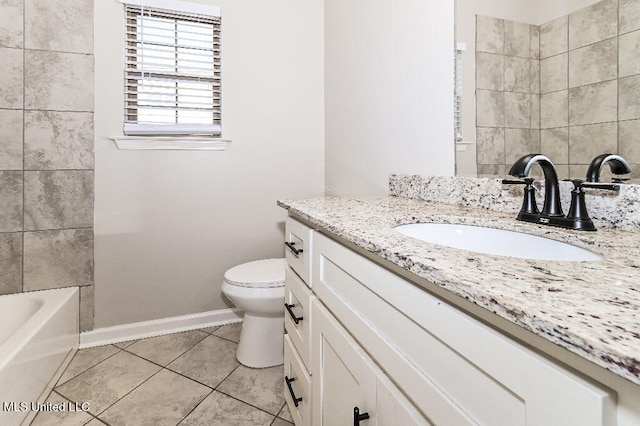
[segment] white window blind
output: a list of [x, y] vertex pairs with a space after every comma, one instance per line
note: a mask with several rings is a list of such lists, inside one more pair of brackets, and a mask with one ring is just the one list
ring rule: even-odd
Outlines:
[[125, 4], [126, 19], [125, 30], [125, 106], [124, 135], [198, 135], [221, 136], [221, 72], [220, 37], [221, 17], [189, 11], [179, 11], [146, 6], [137, 0]]
[[466, 45], [458, 42], [454, 54], [454, 118], [455, 132], [455, 141], [460, 143], [463, 139], [462, 114], [462, 55]]

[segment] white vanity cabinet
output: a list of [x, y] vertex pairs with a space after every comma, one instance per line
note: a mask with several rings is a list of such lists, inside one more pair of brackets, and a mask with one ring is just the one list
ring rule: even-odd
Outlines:
[[[608, 389], [568, 370], [474, 319], [411, 283], [331, 239], [316, 232], [314, 236], [312, 276], [314, 292], [318, 299], [313, 305], [314, 315], [312, 365], [312, 407], [314, 424], [330, 411], [326, 406], [330, 402], [320, 383], [326, 382], [333, 389], [354, 387], [354, 374], [323, 376], [332, 370], [326, 367], [337, 363], [336, 356], [348, 366], [352, 360], [362, 358], [361, 347], [396, 388], [392, 393], [411, 401], [411, 407], [418, 407], [422, 416], [437, 425], [564, 425], [616, 425], [615, 395]], [[320, 320], [323, 305], [328, 311], [327, 316], [335, 318], [354, 342], [339, 352], [319, 326], [328, 322]], [[372, 418], [377, 417], [375, 403], [373, 408], [366, 407]], [[336, 355], [327, 353], [326, 345], [334, 349]], [[330, 362], [318, 357], [334, 357]], [[372, 424], [402, 424], [377, 422]], [[368, 383], [369, 388], [378, 388]]]
[[314, 296], [310, 288], [311, 260], [311, 246], [313, 231], [307, 226], [291, 218], [287, 218], [285, 225], [286, 240], [285, 256], [288, 265], [285, 271], [285, 327], [286, 333], [284, 343], [284, 396], [296, 425], [311, 425], [311, 377], [309, 372], [311, 345], [310, 331], [312, 322], [311, 305]]
[[632, 407], [635, 393], [620, 394], [518, 342], [333, 239], [290, 217], [286, 221], [287, 238], [305, 251], [297, 254], [287, 248], [286, 302], [289, 306], [285, 315], [285, 397], [296, 425], [333, 426], [354, 424], [354, 407], [366, 418], [359, 423], [363, 426], [427, 425], [554, 426], [614, 426], [631, 425], [635, 409], [627, 416], [621, 406]]

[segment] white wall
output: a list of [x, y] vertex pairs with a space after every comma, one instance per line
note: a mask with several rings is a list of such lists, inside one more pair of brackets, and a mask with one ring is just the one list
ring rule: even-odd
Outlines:
[[538, 0], [539, 5], [538, 18], [538, 25], [541, 25], [562, 16], [567, 15], [573, 12], [601, 1], [601, 0]]
[[219, 292], [224, 270], [238, 263], [268, 257], [283, 256], [283, 222], [287, 212], [276, 206], [276, 199], [319, 196], [323, 194], [323, 0], [242, 0], [214, 0], [223, 9], [223, 137], [233, 139], [226, 152], [146, 151], [119, 151], [107, 136], [122, 134], [122, 5], [115, 0], [95, 0], [96, 104], [95, 119], [95, 328], [198, 312], [227, 307]]
[[388, 190], [388, 176], [392, 173], [415, 173], [435, 175], [452, 175], [454, 171], [453, 120], [453, 2], [437, 0], [405, 0], [398, 2], [375, 0], [325, 0], [325, 186], [328, 195], [363, 195], [386, 194]]

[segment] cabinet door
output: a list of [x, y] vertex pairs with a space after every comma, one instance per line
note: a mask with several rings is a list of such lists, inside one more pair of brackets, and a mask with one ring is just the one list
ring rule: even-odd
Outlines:
[[410, 426], [426, 426], [430, 424], [416, 408], [379, 368], [320, 302], [314, 299], [312, 309], [314, 313], [313, 346], [314, 353], [312, 366], [313, 424], [329, 426], [356, 425], [354, 408], [358, 408], [361, 415], [366, 413], [367, 418], [359, 422], [363, 426], [391, 426], [395, 425]]
[[311, 286], [311, 250], [313, 231], [309, 227], [288, 216], [285, 223], [285, 257], [289, 265], [302, 279], [308, 286]]
[[411, 426], [428, 426], [433, 424], [424, 418], [422, 414], [417, 409], [391, 381], [382, 371], [377, 377], [376, 392], [376, 406], [377, 424], [381, 426], [390, 426], [394, 425]]
[[311, 378], [307, 372], [302, 360], [301, 360], [288, 335], [284, 336], [284, 395], [292, 417], [297, 426], [307, 426], [311, 424]]
[[285, 318], [285, 328], [293, 344], [297, 350], [306, 368], [309, 369], [310, 337], [310, 330], [312, 321], [310, 307], [311, 300], [314, 298], [311, 291], [291, 268], [287, 267], [285, 271], [285, 301], [286, 305]]
[[314, 326], [312, 332], [313, 346], [312, 367], [312, 398], [313, 424], [317, 426], [354, 426], [354, 408], [358, 407], [361, 414], [368, 413], [370, 418], [361, 422], [362, 426], [376, 425], [376, 418], [374, 410], [376, 403], [376, 369], [372, 362], [355, 342], [320, 303], [315, 300], [311, 303], [314, 317]]

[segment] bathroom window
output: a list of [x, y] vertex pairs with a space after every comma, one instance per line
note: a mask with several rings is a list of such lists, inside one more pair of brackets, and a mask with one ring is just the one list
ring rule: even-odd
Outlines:
[[221, 137], [221, 53], [220, 43], [221, 21], [219, 8], [176, 0], [155, 0], [152, 7], [147, 5], [151, 0], [129, 0], [124, 2], [126, 17], [125, 23], [124, 86], [125, 101], [124, 110], [124, 134], [128, 136], [190, 136]]
[[454, 55], [454, 80], [455, 84], [454, 89], [454, 113], [455, 139], [456, 143], [462, 142], [463, 138], [462, 113], [462, 59], [463, 53], [466, 49], [466, 45], [463, 43], [457, 43]]

